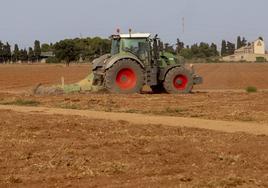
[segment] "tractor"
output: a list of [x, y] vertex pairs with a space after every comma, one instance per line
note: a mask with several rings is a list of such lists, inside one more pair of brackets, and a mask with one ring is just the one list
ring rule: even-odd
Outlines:
[[156, 36], [152, 38], [150, 34], [146, 33], [133, 33], [129, 32], [129, 34], [116, 34], [111, 36], [111, 53], [101, 56], [93, 61], [92, 73], [78, 83], [66, 85], [64, 83], [64, 78], [62, 78], [62, 84], [50, 87], [45, 87], [39, 84], [32, 90], [36, 94], [51, 94], [70, 93], [84, 91], [98, 92], [97, 91], [107, 90], [112, 93], [125, 94], [140, 93], [144, 85], [146, 85], [150, 87], [154, 93], [168, 93], [173, 94], [190, 93], [192, 90], [194, 85], [202, 83], [202, 78], [195, 74], [193, 66], [187, 67], [183, 58], [164, 51], [160, 39]]
[[195, 74], [192, 64], [188, 69], [183, 58], [164, 51], [160, 40], [157, 35], [152, 38], [150, 33], [133, 33], [129, 32], [129, 34], [116, 34], [111, 36], [111, 53], [100, 57], [93, 61], [93, 79], [92, 83], [93, 87], [103, 87], [112, 93], [125, 94], [140, 93], [144, 85], [146, 85], [150, 87], [154, 93], [161, 93], [163, 92], [173, 94], [190, 93], [192, 90], [194, 85], [203, 83], [203, 81], [201, 77]]

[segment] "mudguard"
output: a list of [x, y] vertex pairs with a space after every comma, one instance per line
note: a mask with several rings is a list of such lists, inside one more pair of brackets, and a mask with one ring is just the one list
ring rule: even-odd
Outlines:
[[123, 54], [119, 54], [112, 57], [111, 57], [105, 65], [105, 70], [109, 69], [112, 65], [113, 67], [113, 64], [122, 59], [131, 59], [135, 61], [140, 64], [141, 67], [144, 68], [144, 64], [134, 55], [130, 53], [125, 53]]
[[180, 67], [183, 65], [177, 64], [172, 64], [174, 65], [170, 65], [160, 69], [159, 76], [158, 80], [159, 79], [161, 81], [165, 80], [166, 74], [172, 69], [176, 67]]
[[92, 69], [93, 71], [99, 68], [99, 67], [103, 67], [105, 62], [105, 60], [106, 60], [110, 58], [110, 54], [105, 54], [105, 55], [98, 57], [100, 58], [94, 59], [94, 61], [92, 62], [93, 66]]

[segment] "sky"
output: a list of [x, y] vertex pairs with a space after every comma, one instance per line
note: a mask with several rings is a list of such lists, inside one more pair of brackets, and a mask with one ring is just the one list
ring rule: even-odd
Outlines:
[[[235, 42], [238, 35], [245, 36], [250, 42], [256, 39], [260, 36], [268, 40], [268, 1], [266, 0], [0, 0], [0, 40], [4, 42], [9, 41], [11, 44], [18, 43], [20, 47], [27, 47], [33, 45], [33, 41], [37, 39], [44, 43], [55, 42], [62, 39], [80, 37], [90, 37], [99, 36], [107, 38], [119, 28], [124, 33], [130, 28], [135, 32], [149, 32], [154, 34], [158, 34], [163, 41], [175, 44], [178, 37], [187, 44], [198, 43], [202, 41], [210, 43], [212, 42], [220, 44], [222, 39]], [[184, 18], [184, 31], [182, 18]]]

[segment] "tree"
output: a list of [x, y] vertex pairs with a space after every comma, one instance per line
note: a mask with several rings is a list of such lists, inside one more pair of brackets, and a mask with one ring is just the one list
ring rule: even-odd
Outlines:
[[23, 62], [28, 61], [28, 54], [26, 49], [21, 49], [19, 55], [19, 60]]
[[45, 43], [41, 45], [41, 52], [48, 52], [52, 51], [52, 46], [46, 43]]
[[228, 41], [227, 44], [227, 54], [229, 55], [233, 55], [235, 51], [235, 44], [232, 43]]
[[242, 43], [241, 38], [239, 35], [237, 38], [237, 49], [240, 49], [242, 47]]
[[247, 41], [244, 36], [241, 42], [241, 47], [247, 46]]
[[173, 46], [168, 43], [165, 43], [164, 45], [164, 49], [165, 51], [170, 53], [175, 54], [175, 52]]
[[189, 48], [183, 48], [180, 52], [180, 56], [181, 56], [187, 59], [192, 59], [193, 58], [193, 54], [191, 49]]
[[211, 52], [211, 56], [215, 56], [213, 57], [218, 56], [219, 56], [219, 53], [217, 49], [217, 45], [213, 43], [212, 43], [210, 47]]
[[35, 55], [32, 47], [31, 46], [28, 50], [28, 60], [32, 62], [35, 61]]
[[227, 54], [227, 45], [225, 40], [222, 40], [221, 51], [221, 56], [226, 56]]
[[41, 55], [41, 51], [40, 42], [41, 41], [35, 40], [34, 45], [34, 52], [35, 58], [38, 62], [39, 60]]
[[199, 52], [200, 50], [199, 54], [200, 52], [200, 57], [209, 57], [213, 56], [213, 54], [209, 44], [204, 42], [201, 42], [199, 46]]
[[179, 54], [184, 47], [184, 43], [181, 41], [179, 40], [181, 39], [177, 39], [176, 48], [176, 53]]
[[6, 42], [6, 46], [5, 44], [3, 48], [4, 57], [4, 61], [7, 61], [5, 62], [10, 61], [11, 61], [11, 54], [12, 56], [11, 51], [11, 47], [8, 42], [7, 44]]
[[57, 59], [65, 61], [67, 66], [69, 66], [69, 63], [72, 61], [78, 60], [79, 56], [81, 52], [81, 49], [77, 46], [73, 40], [67, 39], [56, 43], [54, 47], [55, 49], [55, 54]]
[[199, 49], [198, 44], [193, 44], [190, 49], [191, 49], [193, 56], [197, 56], [198, 53], [199, 55]]
[[15, 44], [13, 53], [13, 57], [12, 58], [14, 62], [15, 60], [15, 62], [19, 60], [20, 52], [19, 48], [17, 44]]
[[0, 62], [1, 64], [4, 60], [3, 54], [4, 56], [3, 48], [4, 44], [0, 41]]

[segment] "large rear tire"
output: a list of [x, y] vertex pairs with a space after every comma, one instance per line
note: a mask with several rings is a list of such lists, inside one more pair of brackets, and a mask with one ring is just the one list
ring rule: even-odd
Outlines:
[[168, 72], [165, 78], [164, 85], [165, 90], [169, 93], [172, 94], [182, 94], [189, 93], [192, 91], [193, 85], [193, 79], [191, 73], [186, 69], [182, 67], [175, 67]]
[[112, 93], [125, 94], [127, 94], [140, 93], [144, 84], [144, 75], [143, 70], [139, 64], [132, 60], [128, 59], [124, 59], [117, 62], [110, 68], [106, 71], [105, 82], [105, 86], [108, 91]]

